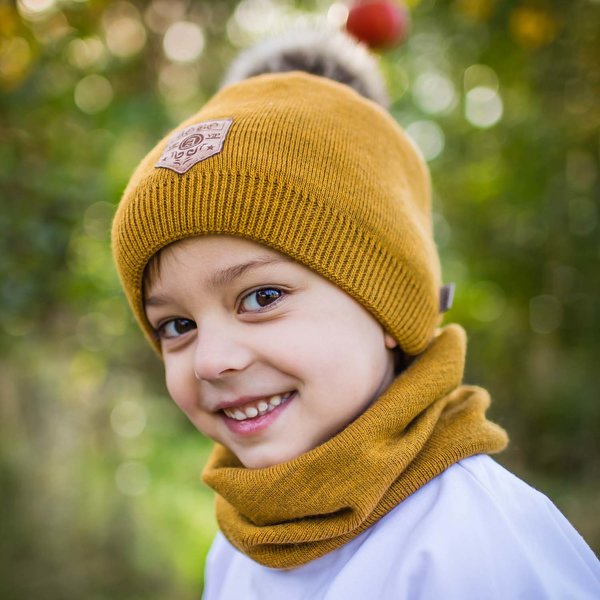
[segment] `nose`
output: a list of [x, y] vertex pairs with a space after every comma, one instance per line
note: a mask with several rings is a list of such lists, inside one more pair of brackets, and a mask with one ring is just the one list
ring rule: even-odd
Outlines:
[[214, 381], [241, 371], [248, 367], [252, 361], [252, 352], [250, 347], [243, 342], [240, 335], [223, 326], [214, 325], [208, 326], [199, 326], [195, 342], [193, 362], [194, 376], [199, 380]]

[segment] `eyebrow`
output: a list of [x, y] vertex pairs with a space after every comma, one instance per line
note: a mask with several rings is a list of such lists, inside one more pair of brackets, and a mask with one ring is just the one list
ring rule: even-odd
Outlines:
[[253, 260], [226, 268], [218, 270], [209, 278], [208, 286], [214, 288], [221, 287], [231, 283], [249, 270], [262, 266], [290, 261], [284, 257], [270, 256], [258, 256]]
[[[208, 281], [208, 287], [213, 289], [225, 286], [233, 282], [246, 272], [252, 269], [272, 264], [288, 262], [292, 262], [287, 257], [267, 256], [260, 256], [249, 261], [218, 270], [213, 273]], [[168, 298], [158, 295], [144, 299], [144, 305], [149, 306], [160, 306], [169, 302]]]

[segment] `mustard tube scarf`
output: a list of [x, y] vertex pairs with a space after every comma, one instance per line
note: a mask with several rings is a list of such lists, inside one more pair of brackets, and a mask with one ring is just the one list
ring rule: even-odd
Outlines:
[[246, 469], [231, 452], [221, 445], [216, 445], [203, 472], [203, 480], [217, 492], [216, 508], [219, 527], [228, 540], [239, 550], [258, 563], [274, 568], [298, 567], [342, 546], [370, 527], [407, 497], [457, 461], [479, 453], [495, 453], [504, 449], [508, 441], [506, 431], [484, 418], [491, 399], [485, 389], [475, 386], [461, 385], [466, 351], [466, 334], [460, 326], [453, 324], [442, 329], [431, 343], [368, 409], [336, 436], [310, 451], [285, 463], [258, 469]]

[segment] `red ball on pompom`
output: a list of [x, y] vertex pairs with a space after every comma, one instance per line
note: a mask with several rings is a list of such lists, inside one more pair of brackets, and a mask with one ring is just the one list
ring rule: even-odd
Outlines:
[[408, 37], [410, 26], [410, 16], [407, 7], [392, 0], [358, 0], [352, 4], [349, 10], [346, 28], [349, 34], [373, 48], [381, 48], [394, 46], [402, 44]]

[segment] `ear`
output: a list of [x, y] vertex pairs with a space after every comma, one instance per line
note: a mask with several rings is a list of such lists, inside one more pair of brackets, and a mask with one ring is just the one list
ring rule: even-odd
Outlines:
[[397, 348], [398, 344], [396, 341], [389, 333], [385, 332], [384, 339], [386, 348], [389, 349]]

